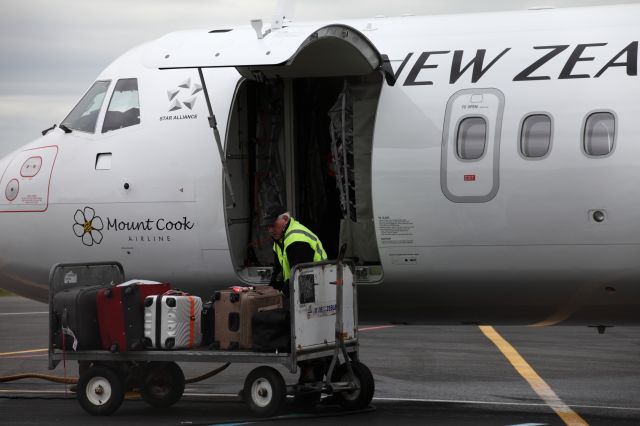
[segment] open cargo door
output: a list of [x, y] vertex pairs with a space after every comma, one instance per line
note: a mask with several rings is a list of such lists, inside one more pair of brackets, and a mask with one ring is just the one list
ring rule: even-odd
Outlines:
[[[219, 151], [227, 189], [225, 196], [229, 242], [233, 262], [241, 278], [253, 283], [269, 281], [272, 256], [270, 242], [258, 236], [265, 233], [259, 221], [262, 212], [271, 202], [287, 205], [292, 214], [316, 232], [314, 220], [327, 216], [315, 202], [325, 196], [310, 188], [338, 186], [340, 200], [327, 198], [324, 203], [338, 205], [328, 217], [337, 225], [324, 235], [335, 234], [331, 247], [346, 241], [351, 250], [348, 255], [356, 259], [356, 279], [360, 282], [381, 282], [382, 275], [376, 241], [371, 198], [371, 154], [375, 116], [380, 90], [386, 68], [382, 55], [360, 31], [346, 25], [336, 24], [318, 28], [310, 25], [286, 27], [270, 33], [261, 39], [251, 27], [207, 32], [186, 32], [170, 34], [145, 59], [145, 65], [164, 69], [197, 68], [209, 110], [210, 122]], [[235, 68], [244, 78], [237, 87], [228, 121], [225, 144], [221, 141], [211, 103], [216, 101], [216, 93], [210, 93], [207, 85], [214, 87], [215, 81], [208, 82], [203, 68]], [[321, 142], [308, 144], [320, 134], [331, 142], [335, 173], [332, 185], [326, 181], [302, 187], [303, 183], [322, 172], [304, 172], [312, 155], [316, 164], [325, 161]], [[328, 107], [323, 110], [304, 96], [312, 92]], [[315, 120], [310, 126], [303, 115], [314, 109]], [[271, 115], [265, 118], [259, 112], [270, 108]], [[301, 127], [317, 135], [301, 135]], [[267, 182], [270, 194], [260, 193]], [[243, 171], [249, 170], [253, 176], [245, 179]], [[359, 215], [352, 214], [357, 206]]]

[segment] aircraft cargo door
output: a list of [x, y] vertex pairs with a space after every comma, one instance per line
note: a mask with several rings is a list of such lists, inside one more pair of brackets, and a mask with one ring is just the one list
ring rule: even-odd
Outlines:
[[462, 203], [478, 203], [490, 201], [497, 194], [499, 186], [499, 164], [500, 142], [504, 101], [504, 96], [498, 89], [467, 89], [455, 93], [448, 101], [445, 116], [441, 155], [441, 187], [444, 194], [450, 201]]

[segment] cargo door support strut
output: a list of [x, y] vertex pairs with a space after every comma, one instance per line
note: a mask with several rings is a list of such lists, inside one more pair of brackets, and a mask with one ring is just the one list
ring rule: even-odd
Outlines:
[[222, 145], [219, 131], [217, 125], [217, 121], [213, 112], [207, 88], [203, 75], [202, 68], [198, 68], [198, 71], [209, 113], [208, 122], [209, 120], [209, 125], [213, 130], [214, 136], [218, 149], [223, 172], [225, 183], [231, 199], [232, 203], [229, 207], [236, 207], [236, 199], [232, 187], [229, 172], [228, 174], [226, 159]]

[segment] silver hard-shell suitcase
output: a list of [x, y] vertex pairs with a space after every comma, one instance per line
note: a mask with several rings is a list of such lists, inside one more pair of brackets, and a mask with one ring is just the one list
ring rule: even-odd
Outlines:
[[166, 294], [158, 296], [148, 296], [145, 300], [145, 307], [144, 330], [147, 346], [159, 349], [187, 349], [200, 346], [202, 338], [201, 331], [201, 320], [202, 302], [200, 297], [189, 295]]

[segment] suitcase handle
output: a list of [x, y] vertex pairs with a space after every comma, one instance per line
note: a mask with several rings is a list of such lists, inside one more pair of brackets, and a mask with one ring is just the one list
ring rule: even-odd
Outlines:
[[281, 308], [281, 305], [279, 304], [275, 304], [273, 305], [265, 306], [258, 309], [258, 312], [261, 312], [268, 311], [276, 309]]
[[167, 291], [161, 295], [166, 296], [171, 295], [178, 296], [189, 296], [190, 294], [186, 292], [184, 292], [178, 289], [172, 289]]

